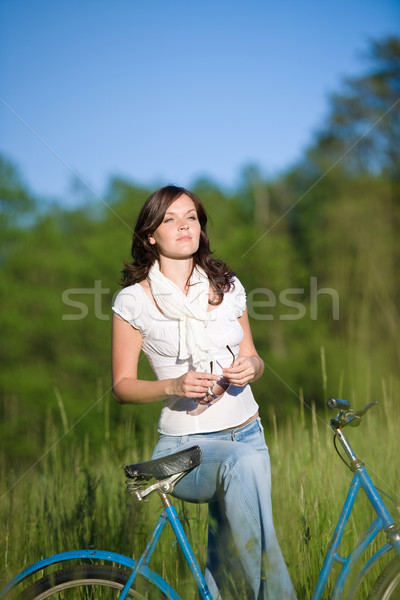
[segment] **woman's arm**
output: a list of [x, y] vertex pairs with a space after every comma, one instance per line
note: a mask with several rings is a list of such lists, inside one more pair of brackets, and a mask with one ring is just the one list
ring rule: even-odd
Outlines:
[[248, 383], [253, 382], [260, 378], [264, 371], [264, 363], [258, 354], [254, 344], [250, 327], [247, 310], [247, 308], [238, 320], [243, 330], [243, 337], [239, 347], [239, 355], [231, 367], [223, 370], [223, 375], [229, 380], [232, 385], [243, 386]]
[[142, 342], [141, 333], [118, 315], [114, 314], [113, 319], [112, 344], [112, 374], [113, 382], [112, 386], [114, 398], [121, 403], [145, 404], [160, 401], [170, 396], [175, 396], [197, 398], [202, 398], [218, 378], [210, 374], [191, 371], [177, 378], [151, 381], [138, 379], [138, 365]]

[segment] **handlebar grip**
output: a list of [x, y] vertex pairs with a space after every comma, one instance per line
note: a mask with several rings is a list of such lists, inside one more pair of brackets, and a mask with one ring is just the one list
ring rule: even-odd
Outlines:
[[346, 400], [332, 398], [326, 401], [328, 402], [326, 403], [328, 408], [350, 408], [350, 403]]

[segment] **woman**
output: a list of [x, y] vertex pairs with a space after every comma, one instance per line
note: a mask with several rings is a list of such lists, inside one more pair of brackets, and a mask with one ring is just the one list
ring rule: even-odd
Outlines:
[[[206, 229], [207, 216], [201, 202], [194, 194], [180, 187], [167, 186], [156, 191], [148, 198], [139, 215], [133, 236], [132, 263], [126, 263], [123, 272], [125, 288], [119, 292], [113, 307], [113, 392], [117, 402], [139, 404], [163, 402], [158, 428], [159, 440], [153, 452], [153, 459], [197, 444], [202, 448], [202, 463], [175, 486], [174, 496], [187, 501], [209, 503], [209, 525], [206, 579], [214, 599], [225, 595], [232, 583], [232, 575], [242, 573], [248, 598], [282, 600], [295, 598], [291, 582], [275, 534], [272, 519], [269, 457], [258, 413], [258, 408], [248, 384], [262, 376], [264, 365], [255, 348], [250, 329], [243, 286], [225, 263], [211, 258]], [[138, 380], [137, 367], [141, 349], [145, 353], [157, 377], [156, 381]]]

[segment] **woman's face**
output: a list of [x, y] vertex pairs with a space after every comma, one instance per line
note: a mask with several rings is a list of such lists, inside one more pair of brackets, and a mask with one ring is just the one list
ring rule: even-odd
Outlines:
[[198, 250], [201, 230], [195, 205], [191, 198], [185, 194], [182, 195], [170, 204], [166, 212], [162, 222], [152, 235], [149, 236], [149, 242], [156, 245], [160, 256], [178, 259], [189, 258]]

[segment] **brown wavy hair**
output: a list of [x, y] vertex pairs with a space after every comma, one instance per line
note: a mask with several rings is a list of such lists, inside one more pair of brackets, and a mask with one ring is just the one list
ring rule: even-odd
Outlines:
[[216, 296], [212, 303], [217, 305], [221, 303], [225, 292], [229, 291], [233, 286], [234, 273], [223, 260], [211, 258], [210, 245], [206, 230], [207, 220], [207, 215], [203, 205], [197, 196], [183, 187], [168, 185], [157, 190], [148, 197], [139, 214], [134, 230], [131, 251], [132, 261], [125, 261], [124, 266], [121, 285], [125, 287], [145, 280], [154, 261], [159, 259], [159, 254], [156, 245], [150, 244], [149, 239], [162, 222], [165, 214], [170, 205], [182, 195], [186, 194], [194, 203], [201, 228], [199, 246], [193, 257], [195, 265], [202, 267], [208, 277]]

